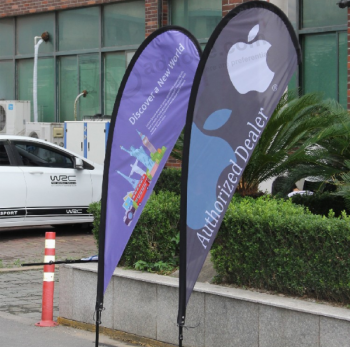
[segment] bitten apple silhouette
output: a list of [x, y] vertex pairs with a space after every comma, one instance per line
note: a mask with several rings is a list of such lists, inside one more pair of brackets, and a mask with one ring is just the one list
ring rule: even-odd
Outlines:
[[[257, 42], [251, 43], [238, 42], [231, 47], [227, 56], [227, 67], [230, 79], [236, 90], [241, 94], [245, 94], [251, 91], [256, 91], [261, 93], [265, 92], [273, 80], [275, 73], [270, 70], [267, 64], [266, 59], [267, 53], [271, 46], [270, 42], [263, 40], [258, 40]], [[259, 32], [259, 25], [255, 25], [248, 34], [248, 42], [253, 41]]]

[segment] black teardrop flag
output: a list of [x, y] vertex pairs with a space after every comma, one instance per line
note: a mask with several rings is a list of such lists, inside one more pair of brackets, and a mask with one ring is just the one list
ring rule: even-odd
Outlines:
[[186, 123], [182, 173], [180, 271], [179, 310], [178, 321], [180, 328], [180, 342], [185, 319], [186, 306], [203, 264], [211, 247], [232, 197], [253, 151], [272, 113], [285, 90], [289, 81], [301, 60], [299, 43], [291, 25], [284, 13], [274, 5], [260, 1], [251, 1], [237, 7], [224, 17], [211, 36], [201, 58], [195, 77], [191, 93]]

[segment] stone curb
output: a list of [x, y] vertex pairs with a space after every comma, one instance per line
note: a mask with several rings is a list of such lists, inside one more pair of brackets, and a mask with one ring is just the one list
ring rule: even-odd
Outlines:
[[[99, 329], [100, 333], [105, 335], [115, 340], [119, 340], [121, 341], [148, 347], [175, 347], [175, 345], [167, 343], [154, 340], [149, 338], [143, 337], [129, 333], [124, 332], [100, 326]], [[72, 320], [67, 319], [62, 317], [58, 317], [57, 321], [60, 325], [67, 326], [74, 328], [91, 332], [95, 332], [95, 325], [87, 323], [84, 323]]]

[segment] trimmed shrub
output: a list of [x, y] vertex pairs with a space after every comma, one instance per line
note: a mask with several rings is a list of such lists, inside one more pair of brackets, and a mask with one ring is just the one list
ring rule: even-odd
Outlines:
[[[146, 204], [128, 243], [123, 254], [120, 264], [125, 266], [134, 267], [141, 270], [156, 271], [168, 271], [178, 266], [179, 246], [179, 229], [180, 207], [180, 197], [172, 192], [160, 190], [158, 194], [152, 194]], [[98, 244], [100, 217], [101, 208], [100, 203], [94, 203], [90, 205], [89, 211], [94, 215], [94, 221], [93, 234]]]
[[172, 168], [165, 168], [161, 173], [157, 182], [154, 188], [154, 192], [157, 194], [161, 191], [169, 191], [179, 195], [181, 194], [181, 170]]
[[263, 197], [255, 200], [250, 198], [240, 199], [234, 198], [226, 214], [220, 230], [212, 249], [212, 259], [218, 274], [218, 280], [238, 285], [270, 290], [288, 294], [301, 296], [306, 295], [327, 300], [350, 303], [350, 217], [343, 214], [342, 218], [337, 218], [331, 213], [328, 218], [316, 215], [300, 206], [294, 205], [290, 200], [274, 199], [270, 197]]
[[293, 203], [307, 207], [313, 214], [315, 214], [327, 216], [332, 209], [336, 217], [342, 216], [341, 215], [344, 210], [349, 214], [349, 212], [345, 205], [345, 201], [343, 197], [334, 195], [328, 192], [322, 193], [316, 193], [312, 195], [295, 195], [291, 198]]
[[99, 246], [99, 231], [100, 225], [101, 207], [101, 203], [99, 200], [98, 202], [94, 202], [89, 205], [88, 212], [94, 216], [93, 226], [92, 231], [97, 247]]

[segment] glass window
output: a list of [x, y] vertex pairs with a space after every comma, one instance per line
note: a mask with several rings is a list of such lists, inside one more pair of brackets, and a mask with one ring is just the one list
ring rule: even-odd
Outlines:
[[171, 0], [171, 23], [175, 25], [179, 25], [188, 29], [193, 35], [199, 39], [202, 38], [209, 38], [216, 26], [220, 21], [222, 17], [222, 0]]
[[4, 60], [6, 61], [0, 61], [0, 100], [13, 100], [15, 99], [14, 94], [14, 64], [12, 60], [8, 61]]
[[295, 71], [295, 72], [291, 78], [289, 83], [288, 86], [289, 91], [295, 91], [299, 88], [298, 87], [297, 81], [298, 71]]
[[33, 102], [32, 104], [33, 96], [33, 65], [34, 59], [24, 59], [17, 61], [17, 86], [18, 100], [31, 100], [31, 121], [33, 121]]
[[337, 25], [347, 24], [347, 9], [340, 9], [337, 5], [337, 1], [331, 0], [303, 0], [302, 5], [302, 27], [304, 28], [321, 27]]
[[322, 91], [325, 93], [325, 97], [337, 99], [337, 58], [336, 53], [337, 49], [336, 40], [336, 33], [329, 33], [331, 34], [308, 35], [304, 37], [303, 48], [304, 55], [303, 64], [303, 89], [305, 93], [318, 91]]
[[58, 17], [59, 47], [60, 51], [87, 49], [99, 48], [100, 35], [99, 24], [100, 23], [99, 16], [99, 7], [89, 7], [91, 8], [78, 9], [59, 12]]
[[144, 1], [132, 1], [132, 2], [112, 4], [104, 7], [103, 23], [104, 41], [104, 47], [131, 45], [139, 44], [145, 39], [145, 8]]
[[[38, 111], [38, 122], [55, 122], [55, 117], [54, 100], [55, 96], [54, 73], [54, 62], [53, 58], [40, 58], [38, 61], [37, 89]], [[34, 59], [24, 59], [17, 62], [17, 76], [18, 100], [31, 100], [31, 119], [34, 120], [33, 109], [33, 69]]]
[[55, 96], [54, 67], [54, 58], [40, 58], [38, 61], [38, 79], [37, 88], [38, 110], [38, 122], [55, 122], [55, 111], [54, 102]]
[[86, 55], [72, 56], [60, 58], [59, 67], [59, 81], [60, 90], [59, 94], [60, 116], [59, 118], [61, 122], [74, 120], [74, 108], [75, 100], [80, 93], [84, 90], [88, 92], [87, 96], [79, 98], [76, 105], [77, 120], [82, 120], [84, 116], [91, 116], [100, 112], [100, 67], [98, 54], [88, 54]]
[[[10, 166], [10, 163], [8, 155], [4, 144], [2, 143], [0, 143], [0, 166]], [[0, 113], [0, 117], [1, 119], [1, 115]], [[1, 128], [1, 123], [0, 126]]]
[[11, 19], [1, 19], [0, 22], [0, 45], [1, 49], [0, 52], [0, 56], [6, 56], [13, 55], [14, 53], [14, 21], [11, 17]]
[[120, 85], [125, 72], [126, 61], [124, 51], [119, 53], [109, 53], [105, 55], [104, 62], [104, 77], [105, 75], [104, 84], [104, 91], [105, 115], [112, 115], [113, 108]]
[[39, 50], [39, 54], [44, 53], [52, 52], [54, 48], [53, 44], [54, 20], [54, 16], [53, 12], [48, 14], [35, 15], [27, 16], [19, 16], [17, 19], [17, 35], [16, 52], [18, 55], [27, 54], [34, 54], [34, 36], [41, 36], [43, 32], [48, 32], [50, 36], [48, 42], [43, 42], [40, 46]]
[[77, 56], [71, 56], [69, 57], [61, 57], [59, 61], [59, 121], [61, 122], [74, 120], [74, 102], [79, 92], [78, 79], [78, 71]]
[[22, 160], [24, 166], [32, 166], [62, 168], [72, 168], [74, 167], [72, 158], [64, 153], [59, 151], [56, 151], [44, 145], [39, 144], [31, 142], [14, 142], [15, 146]]
[[347, 55], [347, 32], [338, 33], [334, 32], [330, 33], [313, 35], [305, 35], [303, 39], [303, 89], [304, 93], [319, 91], [324, 92], [325, 98], [332, 98], [339, 101], [345, 108], [347, 105]]
[[92, 116], [100, 112], [100, 69], [99, 58], [98, 54], [91, 54], [87, 55], [83, 55], [79, 56], [79, 79], [80, 91], [85, 90], [88, 92], [87, 97], [81, 97], [78, 102], [78, 119], [82, 120], [84, 116]]

